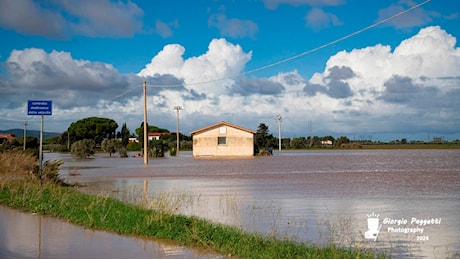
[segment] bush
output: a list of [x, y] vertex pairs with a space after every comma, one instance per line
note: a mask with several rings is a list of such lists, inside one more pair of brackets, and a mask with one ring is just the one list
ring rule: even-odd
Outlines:
[[71, 149], [71, 153], [80, 158], [87, 158], [90, 156], [94, 155], [95, 151], [95, 144], [94, 140], [87, 139], [83, 139], [72, 144]]
[[132, 143], [128, 143], [126, 147], [126, 150], [129, 151], [141, 151], [141, 145], [139, 143], [135, 142], [130, 142]]
[[114, 153], [118, 151], [120, 146], [120, 142], [118, 140], [114, 139], [106, 139], [102, 141], [101, 147], [103, 151], [108, 152], [110, 157], [111, 157], [112, 153]]
[[49, 182], [54, 183], [62, 183], [62, 181], [59, 177], [60, 166], [64, 163], [62, 160], [56, 160], [50, 161], [48, 160], [44, 162], [42, 166], [42, 171], [40, 175], [40, 170], [38, 165], [35, 166], [33, 172], [35, 176], [39, 179]]

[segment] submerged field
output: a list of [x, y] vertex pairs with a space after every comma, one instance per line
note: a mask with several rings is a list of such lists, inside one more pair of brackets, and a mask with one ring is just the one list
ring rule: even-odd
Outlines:
[[96, 229], [111, 231], [121, 234], [151, 237], [172, 240], [180, 244], [195, 247], [208, 248], [220, 253], [224, 256], [242, 258], [374, 258], [381, 257], [385, 255], [378, 255], [373, 251], [355, 247], [351, 248], [339, 247], [332, 243], [324, 246], [316, 246], [310, 243], [293, 241], [271, 236], [261, 235], [256, 232], [248, 233], [239, 228], [213, 222], [196, 217], [173, 214], [167, 211], [147, 209], [141, 205], [128, 204], [106, 196], [84, 194], [75, 187], [66, 187], [41, 181], [31, 176], [30, 172], [36, 162], [32, 156], [21, 153], [2, 153], [0, 157], [0, 203], [17, 209], [60, 218], [75, 224]]

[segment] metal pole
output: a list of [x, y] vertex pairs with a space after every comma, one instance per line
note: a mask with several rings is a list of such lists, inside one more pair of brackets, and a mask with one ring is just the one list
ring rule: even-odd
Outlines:
[[281, 142], [282, 144], [281, 139], [281, 124], [282, 118], [280, 114], [278, 114], [277, 117], [278, 122], [279, 138], [279, 151], [281, 151]]
[[176, 111], [176, 155], [180, 154], [179, 153], [179, 111], [183, 109], [179, 106], [175, 106], [174, 108]]
[[146, 95], [147, 97], [146, 90], [146, 81], [144, 81], [143, 84], [144, 103], [144, 120], [143, 124], [144, 128], [144, 156], [143, 154], [144, 161], [144, 165], [148, 165], [148, 138], [147, 119], [147, 100]]
[[43, 154], [43, 135], [44, 121], [44, 117], [42, 114], [41, 119], [41, 123], [40, 138], [39, 155], [39, 172], [40, 180], [42, 179], [42, 175], [43, 171], [42, 172]]
[[24, 121], [24, 137], [23, 146], [23, 150], [26, 150], [26, 131], [27, 121]]

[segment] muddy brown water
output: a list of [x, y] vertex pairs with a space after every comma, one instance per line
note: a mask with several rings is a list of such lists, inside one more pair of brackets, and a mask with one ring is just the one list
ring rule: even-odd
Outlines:
[[88, 258], [92, 259], [103, 258], [115, 259], [124, 258], [132, 259], [135, 258], [156, 258], [175, 259], [184, 258], [188, 259], [193, 258], [221, 258], [221, 255], [212, 252], [187, 248], [168, 241], [161, 241], [145, 238], [122, 236], [112, 233], [83, 228], [58, 219], [20, 212], [0, 205], [0, 258], [74, 258]]
[[[45, 153], [45, 160], [59, 159], [65, 161], [60, 174], [66, 181], [84, 184], [83, 192], [111, 196], [130, 203], [135, 203], [159, 210], [166, 210], [182, 214], [199, 216], [213, 221], [236, 226], [248, 231], [319, 244], [334, 243], [346, 246], [364, 247], [386, 252], [397, 258], [460, 258], [460, 150], [324, 150], [318, 151], [275, 151], [274, 156], [237, 159], [193, 158], [190, 152], [181, 152], [179, 156], [148, 160], [150, 165], [144, 166], [142, 158], [111, 158], [104, 154], [98, 154], [91, 160], [77, 160], [67, 154]], [[126, 252], [139, 251], [139, 246], [124, 246]], [[104, 239], [96, 239], [90, 244], [97, 244], [99, 240], [118, 240], [109, 235]], [[377, 216], [377, 225], [372, 226], [371, 221]], [[189, 257], [206, 257], [210, 256], [197, 254]], [[366, 237], [369, 232], [377, 236]], [[87, 247], [84, 242], [80, 251]]]

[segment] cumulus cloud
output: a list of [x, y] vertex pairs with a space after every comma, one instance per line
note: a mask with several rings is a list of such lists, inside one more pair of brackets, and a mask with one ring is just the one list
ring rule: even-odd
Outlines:
[[160, 20], [157, 20], [155, 24], [154, 32], [160, 35], [161, 37], [166, 38], [171, 37], [173, 34], [173, 32], [172, 28], [177, 28], [178, 26], [178, 20], [174, 20], [173, 22], [169, 23], [164, 22]]
[[335, 26], [339, 26], [343, 24], [343, 22], [339, 20], [339, 18], [335, 15], [331, 13], [328, 13], [323, 10], [319, 8], [312, 8], [307, 14], [305, 18], [306, 22], [306, 26], [313, 29], [315, 31], [319, 31], [322, 29], [329, 28]]
[[131, 2], [112, 2], [108, 0], [92, 1], [88, 0], [74, 1], [62, 1], [44, 2], [29, 0], [14, 1], [14, 0], [0, 1], [0, 26], [11, 29], [23, 34], [39, 35], [56, 38], [64, 38], [70, 35], [82, 35], [96, 37], [129, 37], [137, 33], [142, 31], [143, 21], [143, 11], [135, 4]]
[[242, 72], [246, 64], [251, 58], [252, 52], [245, 53], [239, 45], [234, 45], [223, 39], [213, 39], [210, 43], [206, 53], [196, 57], [191, 57], [185, 60], [183, 57], [185, 50], [183, 46], [176, 44], [166, 45], [151, 61], [144, 69], [139, 72], [138, 76], [151, 76], [157, 74], [169, 74], [184, 80], [186, 89], [192, 89], [199, 94], [205, 93], [208, 97], [225, 94], [226, 88], [233, 85], [235, 80], [232, 78]]
[[[440, 15], [436, 13], [429, 14], [424, 8], [420, 7], [402, 16], [397, 17], [385, 23], [386, 26], [392, 26], [399, 29], [410, 28], [426, 25], [432, 21], [431, 15], [436, 15], [436, 16]], [[377, 21], [379, 21], [406, 10], [410, 7], [414, 5], [413, 1], [405, 0], [389, 6], [378, 11], [378, 16]]]
[[259, 122], [264, 122], [275, 128], [276, 121], [274, 116], [279, 113], [283, 116], [284, 134], [308, 136], [307, 127], [310, 120], [314, 122], [314, 130], [332, 134], [361, 133], [409, 131], [418, 132], [438, 130], [447, 133], [454, 133], [460, 120], [459, 112], [460, 86], [460, 52], [456, 45], [456, 39], [437, 26], [423, 28], [415, 35], [403, 41], [393, 49], [389, 46], [380, 44], [350, 51], [341, 51], [330, 57], [323, 72], [317, 72], [308, 79], [304, 78], [298, 71], [284, 72], [267, 78], [247, 77], [240, 74], [251, 57], [251, 53], [244, 52], [238, 45], [234, 45], [223, 39], [215, 39], [209, 44], [208, 51], [201, 55], [184, 59], [185, 48], [179, 45], [166, 45], [139, 74], [140, 76], [169, 74], [184, 81], [184, 89], [176, 93], [163, 91], [155, 100], [163, 114], [168, 114], [173, 106], [179, 104], [184, 107], [183, 115], [189, 119], [194, 118], [193, 122], [184, 122], [185, 127], [188, 123], [191, 130], [198, 128], [192, 124], [198, 120], [204, 124], [224, 120], [256, 128]]
[[[333, 105], [331, 112], [351, 119], [354, 117], [379, 118], [384, 121], [398, 113], [398, 119], [381, 128], [398, 129], [397, 122], [402, 124], [404, 117], [408, 121], [424, 121], [429, 120], [432, 125], [441, 125], [445, 126], [447, 121], [459, 122], [460, 118], [457, 112], [460, 108], [460, 103], [453, 103], [453, 99], [459, 100], [460, 81], [458, 80], [460, 63], [460, 49], [455, 47], [456, 39], [437, 26], [423, 28], [414, 36], [403, 41], [392, 51], [390, 46], [377, 45], [360, 49], [355, 49], [349, 52], [343, 50], [328, 59], [324, 73], [315, 73], [305, 84], [303, 90], [306, 96], [320, 99], [324, 102], [339, 101]], [[452, 124], [445, 128], [446, 131], [457, 131]], [[358, 111], [366, 111], [366, 114], [356, 113]]]
[[267, 78], [252, 76], [242, 73], [252, 54], [224, 39], [214, 39], [209, 43], [208, 50], [200, 55], [184, 58], [185, 48], [177, 44], [166, 45], [137, 75], [120, 74], [114, 67], [108, 64], [75, 59], [67, 52], [53, 51], [48, 53], [40, 49], [14, 50], [3, 65], [5, 70], [0, 76], [0, 103], [2, 116], [19, 107], [23, 107], [27, 99], [52, 99], [59, 117], [72, 122], [89, 115], [104, 116], [137, 127], [142, 120], [142, 80], [148, 83], [147, 96], [149, 123], [170, 129], [175, 129], [174, 106], [179, 105], [185, 109], [181, 112], [181, 131], [186, 132], [223, 120], [254, 129], [263, 121], [272, 129], [276, 129], [276, 113], [283, 116], [283, 135], [292, 137], [309, 135], [309, 121], [313, 122], [313, 135], [335, 135], [390, 132], [456, 134], [460, 120], [460, 52], [455, 38], [438, 26], [423, 28], [415, 35], [403, 41], [393, 49], [389, 46], [379, 44], [364, 48], [338, 52], [329, 58], [323, 71], [315, 73], [307, 79], [297, 71], [282, 72]]
[[234, 18], [228, 19], [225, 14], [214, 14], [209, 17], [208, 23], [210, 27], [214, 27], [219, 29], [221, 36], [227, 37], [238, 38], [243, 38], [247, 37], [250, 38], [254, 38], [259, 30], [258, 25], [254, 22], [250, 20], [245, 20]]
[[268, 95], [277, 95], [283, 92], [284, 88], [281, 84], [268, 79], [262, 78], [252, 78], [240, 77], [238, 81], [231, 88], [229, 93], [233, 93], [245, 96], [253, 94]]
[[44, 97], [53, 98], [57, 104], [63, 107], [69, 107], [79, 105], [86, 105], [93, 104], [99, 100], [105, 98], [112, 93], [124, 91], [128, 87], [136, 80], [134, 75], [120, 75], [116, 69], [111, 65], [98, 62], [92, 62], [84, 60], [76, 60], [71, 57], [70, 53], [54, 51], [47, 53], [41, 49], [31, 48], [29, 49], [12, 51], [5, 64], [8, 80], [4, 81], [5, 85], [0, 86], [2, 92], [7, 90], [12, 94], [7, 97], [2, 96], [2, 103], [11, 105], [9, 106], [19, 105], [25, 101], [20, 99], [26, 93], [31, 98]]
[[[387, 102], [398, 103], [406, 103], [409, 101], [417, 98], [418, 94], [422, 89], [421, 85], [414, 84], [411, 78], [407, 77], [402, 77], [395, 75], [384, 83], [384, 90], [379, 98]], [[436, 88], [431, 90], [436, 91]]]
[[64, 26], [65, 21], [63, 16], [59, 13], [56, 13], [42, 7], [37, 3], [36, 3], [31, 0], [18, 1], [12, 0], [0, 1], [0, 26], [7, 29], [14, 30], [22, 34], [41, 35], [51, 37], [56, 37], [61, 35], [64, 31]]

